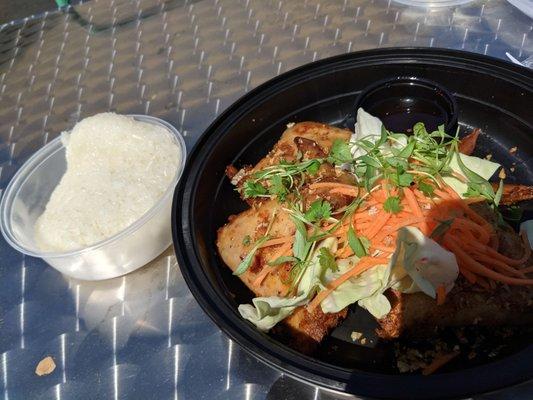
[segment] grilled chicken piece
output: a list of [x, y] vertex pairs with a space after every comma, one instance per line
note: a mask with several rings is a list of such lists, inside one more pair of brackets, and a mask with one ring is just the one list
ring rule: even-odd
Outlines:
[[[274, 146], [270, 152], [254, 166], [245, 166], [239, 170], [231, 165], [227, 167], [226, 174], [231, 180], [233, 184], [240, 188], [244, 183], [253, 173], [261, 170], [269, 166], [278, 164], [282, 161], [295, 162], [299, 154], [306, 160], [326, 157], [329, 152], [334, 141], [338, 139], [344, 141], [349, 140], [351, 133], [350, 131], [319, 123], [313, 122], [301, 122], [292, 126], [285, 130], [280, 139]], [[313, 180], [328, 180], [337, 179], [337, 175], [333, 166], [327, 163], [323, 163]], [[345, 183], [349, 183], [353, 178], [345, 174], [347, 180], [339, 179]], [[257, 201], [253, 199], [244, 199], [251, 205]]]
[[[533, 200], [533, 186], [522, 185], [512, 184], [504, 184], [504, 187], [500, 204], [505, 205], [511, 205], [522, 201]], [[494, 190], [498, 190], [498, 183], [492, 183]]]
[[456, 327], [473, 325], [490, 326], [533, 325], [533, 291], [524, 287], [513, 287], [508, 290], [486, 291], [474, 288], [465, 281], [461, 279], [449, 295], [445, 304], [437, 306], [435, 300], [422, 293], [406, 294], [391, 291], [388, 296], [392, 306], [392, 311], [383, 319], [379, 321], [378, 335], [384, 339], [394, 339], [404, 334], [408, 334], [416, 337], [422, 337], [433, 334], [436, 330], [446, 327]]
[[481, 131], [478, 127], [471, 132], [471, 133], [467, 135], [459, 141], [458, 149], [460, 153], [462, 153], [466, 155], [471, 155], [473, 152], [476, 146], [477, 142], [477, 140]]
[[[283, 211], [275, 200], [268, 200], [249, 209], [236, 216], [230, 218], [229, 222], [218, 230], [217, 246], [224, 263], [234, 271], [242, 260], [249, 252], [252, 246], [243, 243], [243, 237], [252, 236], [251, 242], [264, 235], [275, 209], [277, 209], [276, 216], [270, 232], [273, 237], [280, 237], [294, 234], [294, 226], [287, 213]], [[324, 315], [320, 309], [311, 314], [303, 307], [299, 307], [288, 317], [283, 322], [286, 332], [290, 334], [289, 341], [302, 352], [309, 353], [324, 337], [333, 328], [346, 316], [346, 311], [334, 314]], [[239, 277], [256, 296], [285, 296], [288, 292], [290, 287], [286, 283], [289, 277], [290, 268], [289, 264], [280, 266], [266, 276], [262, 282], [256, 281], [263, 268], [269, 268], [267, 262], [276, 258], [281, 245], [263, 248], [258, 250], [248, 270]]]
[[298, 150], [302, 151], [304, 158], [310, 159], [322, 157], [328, 154], [334, 141], [338, 139], [346, 141], [350, 139], [351, 132], [347, 130], [338, 128], [324, 124], [313, 122], [302, 122], [292, 126], [284, 131], [280, 139], [271, 150], [251, 171], [259, 171], [270, 165], [279, 164], [283, 159], [291, 162], [295, 160], [297, 155]]
[[[248, 209], [236, 216], [230, 217], [229, 222], [218, 230], [217, 245], [220, 254], [223, 260], [230, 269], [235, 270], [245, 256], [250, 252], [254, 242], [265, 234], [272, 215], [277, 210], [276, 217], [269, 232], [272, 237], [280, 237], [293, 235], [295, 231], [294, 225], [286, 212], [284, 212], [275, 200], [267, 200]], [[270, 246], [258, 250], [248, 270], [238, 277], [258, 296], [284, 296], [289, 288], [282, 280], [284, 268], [279, 268], [277, 272], [267, 275], [260, 286], [253, 283], [263, 268], [267, 266], [267, 262], [272, 260], [280, 246]], [[245, 239], [249, 238], [249, 245]]]
[[[486, 290], [469, 283], [460, 276], [453, 290], [448, 294], [445, 304], [438, 306], [434, 300], [422, 293], [407, 294], [391, 291], [387, 294], [392, 305], [392, 310], [386, 317], [379, 321], [380, 325], [378, 335], [384, 339], [393, 339], [405, 334], [417, 336], [423, 336], [434, 333], [438, 328], [466, 326], [476, 324], [488, 326], [517, 325], [524, 325], [533, 324], [533, 289], [528, 286], [521, 286], [499, 287], [495, 290]], [[499, 251], [506, 256], [517, 259], [521, 258], [524, 254], [523, 242], [510, 226], [503, 226], [497, 223], [496, 215], [486, 203], [479, 203], [472, 206], [478, 214], [494, 226], [498, 235]], [[530, 265], [531, 260], [524, 265]]]
[[[252, 244], [265, 234], [275, 209], [277, 209], [275, 219], [271, 227], [270, 234], [274, 237], [293, 235], [295, 228], [287, 213], [282, 210], [278, 202], [274, 200], [254, 200], [248, 202], [252, 207], [236, 216], [230, 217], [228, 223], [218, 230], [217, 246], [222, 259], [230, 269], [235, 270], [242, 260], [249, 252], [252, 245], [242, 241], [245, 237], [249, 237]], [[237, 185], [241, 185], [249, 174], [280, 162], [281, 160], [294, 161], [299, 151], [305, 159], [321, 158], [326, 157], [335, 139], [349, 140], [351, 133], [348, 131], [313, 122], [303, 122], [288, 128], [269, 154], [254, 167], [245, 168], [243, 173], [230, 166], [226, 172], [231, 179], [241, 173]], [[286, 334], [291, 346], [308, 354], [347, 314], [347, 310], [333, 314], [324, 314], [319, 308], [311, 314], [303, 307], [299, 307], [276, 328]], [[259, 283], [257, 278], [263, 269], [268, 267], [267, 262], [277, 258], [280, 246], [272, 246], [258, 250], [249, 269], [239, 277], [256, 296], [285, 296], [290, 289], [286, 283], [289, 277], [290, 265], [283, 265], [271, 272]], [[304, 203], [308, 205], [318, 197], [328, 199], [335, 210], [348, 204], [351, 199], [342, 195], [333, 195], [325, 191], [303, 189]], [[342, 173], [337, 173], [331, 165], [324, 163], [313, 178], [314, 181], [325, 179], [332, 181], [354, 182], [352, 176]]]

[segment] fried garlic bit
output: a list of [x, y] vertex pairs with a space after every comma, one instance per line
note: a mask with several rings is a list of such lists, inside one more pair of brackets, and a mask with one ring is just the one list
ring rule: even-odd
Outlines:
[[35, 370], [36, 375], [40, 376], [47, 375], [51, 374], [55, 369], [56, 365], [52, 357], [51, 356], [47, 356], [39, 362]]

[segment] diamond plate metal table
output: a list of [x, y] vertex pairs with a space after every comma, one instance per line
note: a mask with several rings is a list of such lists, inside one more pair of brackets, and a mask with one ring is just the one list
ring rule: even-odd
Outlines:
[[[387, 46], [424, 46], [462, 49], [503, 58], [506, 51], [519, 58], [533, 54], [533, 21], [504, 1], [475, 1], [456, 8], [429, 10], [407, 7], [386, 0], [320, 1], [203, 0], [198, 2], [153, 0], [122, 1], [98, 0], [0, 26], [0, 191], [4, 189], [16, 170], [35, 151], [83, 117], [110, 109], [122, 113], [145, 113], [164, 118], [180, 129], [190, 148], [208, 124], [230, 104], [252, 88], [278, 74], [308, 62], [344, 52]], [[200, 310], [183, 281], [171, 249], [149, 265], [129, 275], [104, 282], [82, 282], [64, 277], [40, 260], [22, 256], [0, 239], [0, 398], [6, 400], [35, 398], [44, 399], [321, 399], [347, 398], [295, 381], [256, 361], [222, 334]], [[533, 383], [478, 398], [481, 399], [533, 398]], [[39, 377], [34, 373], [39, 360], [51, 355], [57, 367], [51, 374]]]

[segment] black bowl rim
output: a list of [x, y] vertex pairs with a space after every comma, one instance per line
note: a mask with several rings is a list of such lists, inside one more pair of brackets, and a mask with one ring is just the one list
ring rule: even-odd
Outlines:
[[271, 367], [287, 373], [296, 379], [332, 390], [376, 398], [401, 398], [428, 399], [455, 398], [493, 391], [521, 383], [533, 378], [533, 370], [529, 364], [533, 354], [533, 344], [517, 353], [498, 361], [465, 370], [428, 376], [412, 375], [387, 375], [356, 370], [348, 371], [301, 354], [263, 334], [241, 318], [235, 315], [235, 309], [227, 299], [219, 297], [202, 268], [189, 218], [195, 198], [195, 189], [204, 158], [214, 150], [215, 145], [230, 125], [271, 93], [293, 84], [309, 73], [317, 74], [334, 66], [353, 65], [372, 65], [377, 62], [442, 64], [482, 69], [486, 73], [511, 82], [529, 92], [533, 93], [533, 72], [529, 70], [495, 58], [463, 51], [433, 48], [406, 47], [368, 50], [335, 56], [304, 65], [269, 80], [242, 97], [225, 110], [203, 133], [191, 152], [181, 179], [174, 192], [171, 221], [173, 242], [179, 267], [189, 288], [201, 307], [223, 332], [254, 356]]
[[417, 83], [427, 87], [435, 88], [441, 92], [451, 108], [450, 118], [445, 127], [445, 131], [448, 133], [452, 133], [453, 128], [457, 126], [458, 120], [458, 112], [459, 112], [456, 100], [452, 93], [442, 85], [430, 79], [404, 75], [405, 76], [399, 76], [392, 78], [388, 78], [377, 81], [365, 87], [357, 97], [354, 104], [354, 110], [357, 110], [361, 105], [367, 96], [371, 95], [376, 91], [387, 85], [392, 85], [404, 83]]

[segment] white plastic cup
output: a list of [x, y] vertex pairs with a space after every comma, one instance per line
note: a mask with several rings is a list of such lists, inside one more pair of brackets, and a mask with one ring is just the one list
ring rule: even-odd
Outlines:
[[172, 243], [171, 230], [171, 208], [174, 189], [183, 171], [186, 157], [186, 147], [181, 134], [170, 124], [158, 118], [144, 115], [128, 115], [139, 121], [158, 125], [166, 129], [180, 151], [180, 163], [171, 183], [160, 199], [139, 219], [130, 226], [109, 238], [82, 249], [64, 252], [44, 252], [38, 248], [35, 238], [35, 224], [38, 218], [42, 214], [53, 191], [59, 183], [66, 170], [66, 152], [60, 137], [53, 140], [29, 158], [14, 176], [5, 191], [0, 204], [0, 229], [7, 242], [15, 249], [27, 255], [41, 258], [63, 274], [82, 280], [102, 280], [117, 277], [133, 271], [148, 263], [164, 251]]

